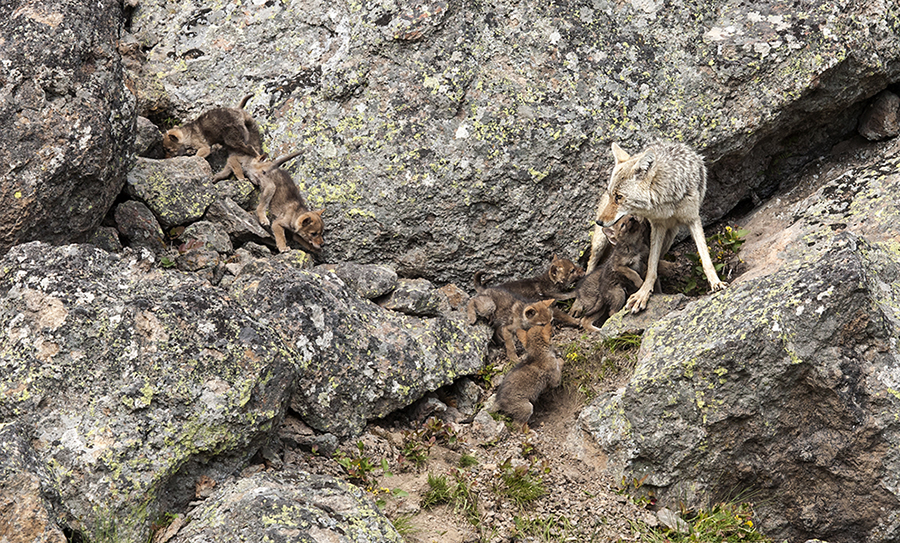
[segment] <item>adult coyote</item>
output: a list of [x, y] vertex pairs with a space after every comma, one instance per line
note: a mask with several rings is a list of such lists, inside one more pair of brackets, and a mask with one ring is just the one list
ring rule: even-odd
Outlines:
[[706, 169], [701, 156], [683, 143], [660, 142], [649, 146], [642, 152], [632, 156], [613, 142], [612, 151], [616, 161], [606, 193], [602, 196], [597, 218], [597, 225], [611, 226], [623, 217], [630, 214], [648, 219], [651, 227], [651, 244], [646, 277], [641, 288], [628, 299], [626, 306], [634, 313], [645, 309], [656, 281], [659, 259], [670, 247], [680, 227], [687, 226], [697, 247], [703, 269], [713, 291], [724, 289], [728, 285], [719, 279], [711, 260], [701, 222], [699, 212], [706, 190]]

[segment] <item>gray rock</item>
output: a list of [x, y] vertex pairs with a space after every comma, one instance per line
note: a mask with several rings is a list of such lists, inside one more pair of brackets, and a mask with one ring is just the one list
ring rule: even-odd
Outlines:
[[125, 86], [121, 60], [115, 46], [124, 20], [120, 0], [102, 0], [88, 4], [77, 0], [49, 0], [38, 4], [6, 4], [0, 27], [0, 63], [4, 75], [0, 79], [0, 127], [4, 142], [0, 147], [0, 222], [0, 253], [4, 253], [13, 245], [31, 240], [42, 240], [58, 244], [85, 240], [96, 228], [122, 189], [134, 142], [135, 99]]
[[[198, 272], [202, 270], [207, 270], [211, 272], [220, 264], [221, 259], [219, 253], [212, 249], [203, 247], [193, 248], [185, 252], [178, 255], [175, 260], [178, 269], [183, 271], [194, 272]], [[213, 276], [203, 275], [209, 279]]]
[[255, 209], [259, 192], [254, 185], [248, 179], [242, 180], [232, 177], [216, 182], [215, 187], [216, 192], [220, 197], [230, 199], [236, 203], [240, 207], [246, 209]]
[[455, 382], [453, 386], [454, 396], [456, 400], [456, 408], [464, 415], [469, 416], [475, 414], [475, 409], [480, 403], [484, 393], [483, 389], [473, 382], [470, 378], [465, 377]]
[[900, 177], [896, 169], [900, 147], [894, 146], [872, 163], [847, 170], [841, 167], [824, 186], [792, 206], [793, 216], [782, 230], [774, 231], [770, 253], [754, 257], [773, 266], [688, 305], [646, 328], [633, 379], [620, 391], [602, 396], [581, 413], [579, 427], [589, 432], [609, 457], [608, 466], [614, 477], [642, 479], [664, 504], [702, 505], [709, 497], [752, 488], [761, 531], [776, 540], [804, 540], [815, 535], [829, 540], [883, 542], [900, 538], [899, 459], [893, 452], [900, 444], [899, 400], [896, 392], [900, 377], [900, 286], [900, 210], [889, 196], [900, 191]]
[[688, 300], [684, 294], [655, 294], [652, 296], [653, 302], [645, 310], [635, 314], [624, 308], [607, 320], [595, 335], [599, 340], [621, 336], [626, 333], [641, 333], [647, 328], [669, 314], [680, 310], [687, 304]]
[[335, 264], [323, 264], [313, 269], [319, 273], [332, 272], [360, 296], [366, 299], [373, 300], [383, 296], [394, 290], [398, 284], [398, 278], [396, 272], [389, 268], [377, 265], [364, 265], [351, 262], [343, 262]]
[[387, 309], [415, 316], [428, 317], [441, 315], [441, 303], [446, 301], [434, 287], [430, 281], [423, 279], [411, 279], [399, 278], [395, 288], [383, 298], [377, 300], [378, 304]]
[[199, 245], [220, 253], [224, 253], [228, 254], [233, 252], [233, 247], [230, 238], [220, 225], [207, 221], [199, 221], [187, 226], [179, 239], [185, 244], [193, 246]]
[[[295, 150], [303, 154], [288, 168], [311, 207], [327, 209], [328, 262], [389, 263], [400, 275], [468, 285], [474, 272], [488, 268], [501, 282], [542, 270], [553, 253], [575, 255], [587, 246], [600, 192], [614, 163], [608, 147], [613, 140], [634, 152], [656, 137], [688, 141], [706, 156], [711, 171], [703, 215], [706, 220], [719, 219], [741, 202], [757, 201], [775, 191], [788, 173], [799, 169], [854, 128], [864, 101], [900, 78], [900, 42], [894, 12], [876, 0], [809, 0], [802, 14], [771, 2], [711, 1], [574, 2], [561, 6], [538, 0], [500, 0], [459, 10], [426, 8], [407, 0], [372, 4], [357, 10], [348, 5], [224, 2], [213, 7], [200, 0], [177, 4], [145, 3], [136, 12], [131, 29], [148, 53], [145, 74], [136, 74], [135, 91], [144, 108], [165, 111], [186, 120], [213, 106], [236, 104], [249, 89], [256, 93], [246, 108], [266, 127], [265, 144], [273, 156]], [[854, 19], [828, 14], [853, 13]]]
[[339, 443], [338, 438], [334, 435], [329, 433], [321, 434], [317, 434], [300, 420], [290, 416], [286, 416], [279, 433], [279, 439], [286, 444], [293, 447], [300, 447], [320, 455], [332, 456], [338, 449]]
[[251, 239], [260, 239], [271, 238], [270, 234], [262, 228], [255, 217], [246, 211], [228, 197], [216, 199], [209, 207], [204, 218], [206, 220], [218, 224], [234, 239], [240, 243]]
[[363, 490], [330, 476], [314, 475], [293, 468], [282, 471], [264, 471], [223, 484], [206, 500], [189, 514], [187, 523], [169, 543], [198, 543], [212, 541], [324, 541], [339, 543], [402, 543], [403, 539], [390, 522]]
[[900, 134], [900, 96], [888, 91], [884, 91], [878, 95], [870, 106], [866, 108], [859, 121], [858, 132], [868, 140], [875, 141], [894, 137]]
[[0, 262], [0, 326], [8, 332], [0, 337], [0, 394], [0, 418], [18, 423], [29, 436], [37, 461], [51, 471], [52, 484], [44, 488], [57, 492], [69, 517], [80, 520], [73, 528], [89, 536], [113, 520], [120, 540], [147, 541], [151, 522], [164, 512], [180, 510], [193, 498], [195, 478], [204, 475], [219, 480], [249, 459], [280, 423], [298, 368], [277, 337], [219, 290], [188, 274], [167, 271], [130, 253], [123, 256], [107, 253], [90, 245], [51, 246], [31, 243], [15, 247]]
[[116, 207], [114, 215], [118, 231], [126, 239], [130, 246], [137, 247], [145, 247], [154, 252], [160, 253], [166, 249], [165, 236], [154, 214], [143, 203], [132, 200], [120, 204]]
[[123, 248], [122, 244], [119, 238], [119, 234], [117, 229], [112, 227], [98, 227], [96, 231], [88, 238], [87, 242], [96, 246], [108, 252], [121, 252]]
[[319, 432], [330, 432], [342, 437], [361, 433], [367, 420], [379, 418], [414, 402], [425, 394], [481, 368], [489, 337], [489, 329], [467, 326], [463, 317], [423, 319], [386, 310], [360, 297], [332, 274], [297, 269], [274, 262], [258, 260], [244, 266], [230, 286], [231, 296], [246, 307], [256, 318], [263, 319], [277, 330], [285, 345], [294, 351], [301, 368], [296, 392], [291, 400], [291, 407], [310, 426]]
[[166, 157], [162, 143], [163, 139], [163, 135], [159, 128], [148, 119], [142, 116], [138, 116], [136, 122], [136, 136], [134, 146], [136, 155], [140, 157], [155, 159], [162, 159]]
[[210, 179], [211, 173], [208, 163], [202, 158], [194, 156], [157, 160], [138, 157], [136, 164], [128, 173], [125, 193], [131, 197], [145, 203], [158, 218], [163, 227], [167, 228], [180, 225], [186, 225], [201, 218], [209, 207], [217, 198], [213, 185]]
[[670, 509], [663, 507], [656, 512], [657, 519], [661, 525], [668, 529], [683, 533], [690, 533], [691, 529], [689, 525], [682, 519], [679, 513]]
[[298, 269], [309, 269], [313, 268], [315, 263], [314, 258], [311, 254], [301, 250], [287, 250], [289, 251], [282, 252], [274, 256], [273, 259], [275, 262], [279, 262]]
[[56, 501], [60, 498], [52, 492], [51, 477], [31, 446], [21, 424], [15, 422], [0, 424], [0, 518], [5, 519], [0, 525], [0, 541], [38, 541], [48, 543], [66, 543], [66, 537], [53, 518], [53, 508], [45, 496], [51, 494]]

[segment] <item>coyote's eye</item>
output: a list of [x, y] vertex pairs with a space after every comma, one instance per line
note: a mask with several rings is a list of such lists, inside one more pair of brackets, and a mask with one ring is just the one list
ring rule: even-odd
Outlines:
[[622, 201], [623, 198], [621, 194], [620, 193], [616, 193], [614, 196], [614, 201], [617, 205], [618, 204]]

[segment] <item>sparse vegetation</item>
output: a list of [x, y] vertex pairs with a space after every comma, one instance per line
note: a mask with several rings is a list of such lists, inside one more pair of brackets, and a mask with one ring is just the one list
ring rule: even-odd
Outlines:
[[498, 374], [502, 373], [502, 367], [501, 367], [491, 362], [486, 364], [478, 371], [477, 375], [484, 387], [488, 389], [493, 388], [493, 380]]
[[479, 463], [478, 459], [474, 456], [467, 453], [464, 453], [460, 458], [459, 463], [459, 467], [464, 469], [470, 467], [477, 465]]
[[391, 521], [395, 529], [405, 540], [419, 531], [412, 522], [414, 515], [408, 514], [400, 515], [393, 519]]
[[477, 498], [471, 487], [471, 483], [466, 472], [454, 468], [451, 473], [454, 481], [450, 481], [446, 475], [428, 475], [428, 482], [429, 490], [425, 493], [421, 506], [426, 509], [437, 505], [446, 504], [452, 506], [455, 511], [463, 513], [467, 520], [474, 526], [479, 527], [481, 523], [481, 517], [478, 510]]
[[[727, 281], [731, 278], [741, 262], [737, 255], [749, 231], [737, 226], [727, 226], [707, 238], [707, 244], [713, 265], [720, 278]], [[684, 294], [695, 295], [708, 293], [709, 285], [702, 269], [699, 256], [695, 251], [686, 255], [692, 263], [689, 276], [684, 282], [680, 289]]]
[[500, 467], [501, 473], [500, 478], [504, 486], [498, 488], [498, 493], [511, 499], [520, 507], [544, 496], [547, 492], [541, 473], [549, 472], [549, 465], [544, 460], [539, 464], [534, 459], [527, 464], [514, 465], [509, 458]]
[[453, 427], [434, 417], [430, 417], [426, 420], [421, 429], [412, 431], [405, 431], [399, 460], [403, 466], [408, 461], [417, 469], [421, 469], [427, 462], [430, 450], [437, 442], [450, 447], [454, 447], [462, 441]]
[[362, 441], [358, 441], [356, 445], [358, 453], [352, 454], [348, 454], [342, 451], [335, 451], [334, 458], [344, 469], [350, 481], [369, 490], [374, 488], [375, 481], [373, 471], [379, 466], [372, 459], [365, 455], [365, 446]]
[[417, 470], [421, 469], [427, 462], [430, 450], [436, 441], [433, 436], [428, 439], [423, 441], [415, 431], [406, 431], [404, 434], [404, 439], [398, 460], [403, 468], [411, 464]]
[[575, 533], [573, 524], [569, 519], [562, 515], [518, 515], [513, 518], [517, 536], [534, 537], [546, 542], [555, 542], [572, 541]]
[[687, 532], [666, 528], [652, 528], [638, 524], [637, 528], [642, 534], [642, 540], [648, 543], [726, 543], [749, 542], [770, 542], [771, 540], [756, 530], [752, 519], [753, 515], [752, 504], [747, 502], [719, 503], [710, 508], [697, 511], [683, 511], [681, 515], [688, 527]]
[[564, 347], [565, 363], [563, 367], [562, 385], [566, 391], [576, 393], [582, 397], [584, 404], [590, 401], [601, 391], [601, 385], [608, 377], [616, 374], [625, 369], [633, 368], [641, 341], [640, 334], [629, 333], [599, 342], [591, 339], [589, 335], [583, 335]]

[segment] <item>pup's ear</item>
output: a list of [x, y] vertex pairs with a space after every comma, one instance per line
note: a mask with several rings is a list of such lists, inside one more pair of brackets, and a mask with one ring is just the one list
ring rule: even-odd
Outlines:
[[605, 227], [601, 229], [609, 241], [612, 245], [616, 245], [617, 242], [615, 232], [612, 228]]
[[178, 133], [174, 128], [166, 132], [166, 137], [168, 137], [172, 142], [177, 143], [179, 142], [179, 137]]
[[548, 274], [552, 282], [558, 282], [558, 277], [560, 272], [556, 263], [552, 263], [549, 269]]
[[324, 208], [317, 211], [312, 212], [315, 213], [321, 217], [324, 214], [325, 210]]
[[617, 164], [627, 161], [630, 157], [630, 155], [620, 147], [614, 141], [611, 146], [611, 149], [614, 156]]
[[520, 328], [521, 329], [517, 329], [516, 334], [520, 342], [522, 343], [523, 347], [527, 347], [527, 334], [525, 330]]
[[547, 325], [543, 327], [542, 331], [542, 335], [545, 342], [549, 343], [551, 338], [552, 328], [552, 326], [549, 322]]

